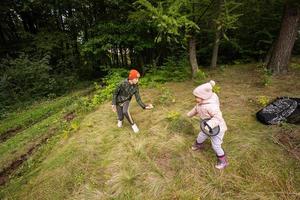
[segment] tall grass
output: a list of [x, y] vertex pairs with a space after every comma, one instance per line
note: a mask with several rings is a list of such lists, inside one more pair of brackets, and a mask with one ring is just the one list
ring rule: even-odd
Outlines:
[[[275, 80], [267, 87], [257, 87], [261, 81], [255, 73], [252, 65], [240, 67], [227, 67], [225, 72], [215, 71], [208, 73], [209, 77], [214, 79], [219, 84], [221, 89], [219, 93], [223, 114], [229, 128], [225, 136], [223, 146], [226, 152], [230, 164], [223, 172], [214, 168], [216, 158], [209, 141], [206, 141], [204, 151], [198, 152], [191, 151], [191, 146], [196, 138], [199, 130], [199, 124], [198, 119], [188, 119], [185, 115], [195, 104], [192, 93], [194, 86], [192, 80], [180, 83], [167, 83], [163, 87], [170, 91], [170, 96], [166, 95], [166, 101], [176, 99], [169, 104], [156, 98], [164, 92], [158, 88], [141, 89], [141, 96], [145, 103], [156, 101], [154, 110], [142, 110], [133, 100], [131, 104], [131, 113], [140, 129], [140, 133], [134, 134], [126, 120], [122, 129], [116, 127], [116, 114], [112, 113], [110, 103], [105, 103], [86, 116], [80, 124], [80, 128], [66, 139], [59, 139], [51, 151], [47, 151], [46, 159], [39, 163], [30, 176], [15, 178], [6, 186], [1, 188], [0, 197], [10, 199], [131, 199], [259, 199], [300, 199], [300, 172], [299, 163], [283, 149], [272, 141], [271, 135], [281, 129], [276, 126], [265, 126], [256, 121], [254, 113], [259, 109], [259, 105], [254, 104], [250, 100], [262, 95], [270, 97], [287, 94], [296, 95], [298, 90], [289, 88], [300, 88], [300, 83], [290, 83], [285, 81], [286, 78]], [[289, 80], [300, 74], [297, 70], [294, 75], [290, 75]], [[294, 131], [300, 131], [299, 127], [293, 126]], [[231, 79], [236, 76], [243, 76], [239, 79]]]

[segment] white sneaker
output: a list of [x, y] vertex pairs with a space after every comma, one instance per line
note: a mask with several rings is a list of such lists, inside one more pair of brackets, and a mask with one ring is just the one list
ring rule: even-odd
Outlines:
[[122, 121], [118, 120], [117, 126], [120, 128], [122, 127]]
[[135, 123], [134, 125], [133, 123], [132, 128], [135, 133], [138, 133], [139, 131], [139, 129]]

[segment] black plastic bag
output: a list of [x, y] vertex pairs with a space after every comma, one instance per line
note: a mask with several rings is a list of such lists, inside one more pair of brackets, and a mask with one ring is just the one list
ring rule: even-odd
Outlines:
[[265, 124], [278, 124], [281, 122], [287, 122], [296, 124], [300, 123], [300, 98], [279, 97], [281, 98], [278, 98], [256, 113], [256, 116], [259, 121]]

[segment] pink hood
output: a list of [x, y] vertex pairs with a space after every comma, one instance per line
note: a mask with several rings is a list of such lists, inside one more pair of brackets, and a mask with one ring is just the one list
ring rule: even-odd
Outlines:
[[227, 130], [227, 126], [224, 119], [223, 119], [221, 110], [220, 109], [220, 105], [218, 96], [217, 96], [213, 91], [209, 98], [205, 99], [201, 104], [196, 104], [196, 106], [189, 112], [186, 114], [190, 117], [192, 117], [196, 115], [203, 119], [212, 118], [207, 122], [209, 126], [213, 128], [219, 125], [222, 132]]

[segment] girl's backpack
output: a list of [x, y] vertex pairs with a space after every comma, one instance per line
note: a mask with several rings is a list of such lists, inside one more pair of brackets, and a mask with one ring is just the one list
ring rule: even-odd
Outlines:
[[256, 113], [256, 116], [259, 121], [265, 124], [278, 124], [281, 122], [286, 122], [293, 123], [297, 124], [300, 123], [300, 98], [279, 97], [269, 104], [267, 106]]

